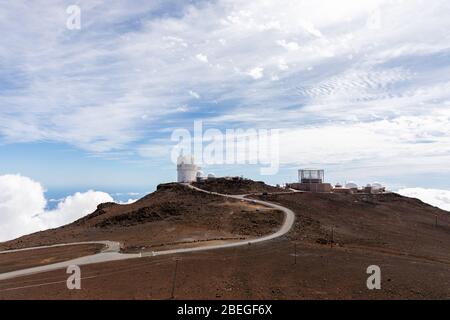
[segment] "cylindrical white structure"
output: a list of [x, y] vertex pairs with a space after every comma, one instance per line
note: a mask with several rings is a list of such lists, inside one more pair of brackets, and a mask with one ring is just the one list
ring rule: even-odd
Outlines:
[[192, 156], [188, 157], [180, 155], [177, 161], [177, 181], [181, 183], [191, 182], [196, 181], [197, 175], [198, 170], [199, 172], [199, 167], [194, 163], [194, 159]]

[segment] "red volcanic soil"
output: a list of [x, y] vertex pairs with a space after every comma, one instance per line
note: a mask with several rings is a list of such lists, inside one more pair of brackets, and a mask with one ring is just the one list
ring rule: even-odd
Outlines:
[[[4, 281], [0, 281], [0, 299], [170, 299], [173, 289], [176, 299], [450, 299], [450, 214], [414, 199], [407, 198], [396, 194], [364, 195], [290, 193], [254, 197], [281, 204], [292, 209], [296, 215], [295, 225], [287, 235], [267, 242], [234, 248], [97, 264], [82, 267], [82, 290], [67, 291], [65, 270], [61, 270]], [[381, 290], [368, 290], [366, 283], [368, 275], [365, 270], [372, 265], [378, 265], [381, 269]], [[220, 200], [183, 189], [177, 196], [193, 205], [205, 199], [202, 205]], [[174, 288], [175, 258], [179, 259]], [[93, 220], [77, 222], [97, 224]], [[255, 223], [252, 228], [259, 229]]]
[[160, 185], [157, 191], [144, 197], [133, 204], [121, 205], [113, 203], [107, 203], [99, 205], [96, 211], [71, 224], [58, 228], [32, 234], [0, 244], [0, 250], [4, 250], [61, 243], [102, 240], [118, 241], [122, 243], [126, 252], [167, 248], [208, 241], [221, 241], [235, 239], [252, 238], [275, 232], [281, 225], [284, 217], [283, 213], [271, 209], [264, 206], [242, 201], [204, 193], [179, 184]]
[[[341, 247], [315, 246], [297, 242], [295, 258], [295, 242], [285, 238], [247, 247], [195, 253], [166, 257], [155, 257], [82, 266], [82, 289], [69, 291], [66, 286], [67, 274], [61, 270], [4, 281], [0, 281], [0, 299], [171, 299], [175, 266], [175, 258], [179, 259], [174, 289], [175, 299], [446, 299], [450, 298], [450, 270], [449, 265], [409, 257], [362, 250], [353, 250]], [[380, 266], [382, 279], [381, 290], [368, 290], [366, 286], [366, 268], [374, 264]]]
[[431, 206], [416, 199], [408, 198], [394, 193], [378, 194], [344, 194], [322, 193], [291, 193], [254, 197], [264, 200], [277, 203], [290, 208], [296, 212], [297, 218], [294, 231], [290, 234], [291, 238], [312, 244], [329, 244], [333, 241], [337, 246], [356, 248], [372, 251], [378, 251], [395, 254], [420, 257], [450, 263], [450, 213]]
[[77, 245], [30, 250], [20, 252], [4, 253], [0, 254], [0, 273], [2, 273], [50, 264], [69, 260], [98, 253], [102, 250], [104, 246], [100, 244], [85, 244], [81, 245]]

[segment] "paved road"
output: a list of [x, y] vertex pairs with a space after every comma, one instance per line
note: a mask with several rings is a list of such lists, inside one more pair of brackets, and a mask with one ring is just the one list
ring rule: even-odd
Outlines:
[[247, 195], [227, 195], [203, 190], [189, 184], [185, 184], [189, 187], [200, 192], [256, 203], [275, 209], [279, 210], [285, 213], [284, 223], [278, 231], [272, 234], [259, 238], [247, 240], [241, 240], [223, 244], [209, 245], [198, 247], [147, 252], [135, 254], [126, 254], [120, 253], [120, 243], [109, 241], [101, 241], [81, 242], [65, 244], [59, 244], [50, 246], [36, 247], [5, 251], [0, 252], [0, 254], [57, 247], [74, 245], [89, 244], [102, 244], [107, 247], [100, 253], [93, 255], [82, 257], [67, 261], [43, 266], [30, 268], [6, 273], [0, 274], [0, 281], [13, 278], [60, 269], [64, 269], [71, 265], [85, 265], [97, 263], [114, 261], [144, 257], [174, 254], [212, 250], [235, 247], [259, 243], [280, 237], [286, 234], [292, 227], [296, 216], [292, 210], [276, 204], [264, 201], [244, 198]]
[[13, 250], [1, 251], [0, 254], [2, 254], [32, 250], [46, 249], [51, 248], [67, 246], [93, 244], [102, 244], [106, 246], [100, 253], [57, 263], [36, 267], [29, 268], [0, 274], [0, 281], [28, 275], [61, 269], [65, 269], [71, 265], [78, 265], [78, 266], [91, 264], [104, 262], [121, 260], [141, 257], [141, 254], [124, 254], [120, 253], [120, 242], [104, 241], [90, 241], [88, 242], [78, 242], [66, 244], [61, 244]]
[[54, 248], [58, 247], [74, 245], [82, 245], [97, 244], [101, 244], [105, 245], [105, 249], [102, 250], [102, 252], [119, 252], [120, 250], [120, 244], [119, 242], [107, 241], [88, 241], [86, 242], [76, 242], [68, 244], [59, 244], [44, 246], [32, 247], [20, 249], [16, 249], [3, 251], [0, 251], [0, 254], [11, 253], [26, 251], [35, 250]]

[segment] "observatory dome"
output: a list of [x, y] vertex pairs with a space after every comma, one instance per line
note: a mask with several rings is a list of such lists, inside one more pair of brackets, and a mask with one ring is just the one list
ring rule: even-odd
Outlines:
[[357, 189], [358, 187], [359, 186], [355, 183], [351, 181], [349, 182], [345, 185], [346, 188], [351, 189]]
[[375, 182], [373, 183], [372, 184], [372, 188], [376, 189], [380, 189], [384, 187], [380, 184], [381, 183]]
[[196, 173], [196, 177], [198, 178], [202, 178], [204, 175], [203, 171], [199, 171]]
[[209, 173], [207, 177], [210, 178], [214, 178], [217, 176], [213, 173]]

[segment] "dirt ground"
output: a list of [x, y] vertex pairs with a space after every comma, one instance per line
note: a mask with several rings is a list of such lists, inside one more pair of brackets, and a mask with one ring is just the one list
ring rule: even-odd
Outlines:
[[5, 273], [11, 271], [24, 269], [44, 265], [60, 262], [98, 253], [102, 250], [104, 246], [99, 244], [87, 244], [85, 245], [77, 245], [42, 249], [30, 250], [23, 252], [4, 253], [0, 254], [0, 273]]
[[[0, 282], [0, 299], [170, 299], [175, 269], [175, 258], [179, 258], [174, 291], [174, 299], [450, 299], [450, 269], [448, 264], [426, 261], [412, 257], [394, 255], [377, 252], [316, 245], [296, 244], [287, 238], [247, 247], [166, 257], [156, 257], [86, 266], [82, 267], [82, 289], [69, 291], [66, 287], [67, 274], [62, 270]], [[382, 279], [381, 290], [368, 290], [366, 286], [366, 268], [373, 263], [380, 266]], [[296, 248], [297, 256], [293, 256]]]
[[376, 251], [398, 255], [412, 256], [446, 263], [450, 263], [450, 213], [431, 206], [416, 199], [407, 198], [394, 193], [374, 195], [367, 194], [291, 193], [255, 197], [280, 204], [290, 208], [296, 212], [297, 219], [293, 230], [289, 235], [292, 239], [312, 244], [319, 243], [327, 245], [331, 242], [338, 246], [359, 249], [367, 251]]
[[[402, 197], [396, 194], [362, 195], [294, 193], [263, 196], [256, 196], [262, 199], [281, 204], [294, 210], [296, 217], [294, 228], [286, 235], [281, 238], [263, 243], [229, 249], [148, 258], [92, 265], [82, 267], [82, 290], [70, 292], [66, 287], [67, 276], [63, 270], [9, 280], [0, 282], [0, 299], [170, 299], [173, 290], [175, 299], [450, 299], [450, 216], [448, 212], [427, 205], [418, 200]], [[366, 285], [368, 276], [367, 269], [371, 264], [381, 267], [381, 290], [369, 290]], [[175, 276], [175, 259], [179, 259], [177, 271]]]

